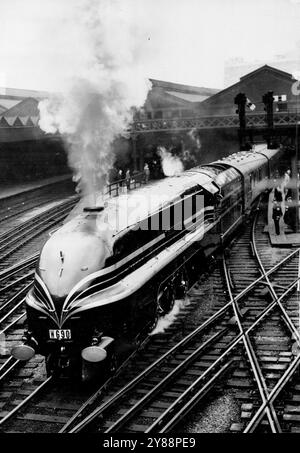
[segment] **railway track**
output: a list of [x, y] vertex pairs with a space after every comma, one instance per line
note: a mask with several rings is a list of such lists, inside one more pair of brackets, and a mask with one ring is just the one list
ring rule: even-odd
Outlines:
[[[44, 365], [38, 356], [30, 361], [32, 366], [36, 370], [24, 379], [27, 371], [26, 366], [21, 371], [21, 376], [15, 376], [9, 383], [6, 381], [3, 386], [0, 396], [0, 408], [5, 406], [5, 411], [0, 412], [1, 417], [0, 422], [0, 431], [13, 433], [22, 432], [58, 432], [64, 425], [89, 398], [95, 390], [95, 383], [84, 386], [78, 382], [72, 382], [52, 376], [46, 378]], [[120, 366], [116, 371], [116, 376], [124, 368], [135, 354], [134, 351]], [[5, 405], [1, 400], [3, 394], [5, 397]], [[23, 381], [22, 384], [19, 383], [21, 377]], [[109, 385], [110, 378], [105, 384]], [[148, 340], [147, 339], [141, 344], [145, 344]]]
[[[9, 351], [14, 343], [21, 342], [22, 332], [18, 331], [25, 321], [25, 313], [23, 304], [26, 294], [32, 283], [34, 268], [38, 255], [37, 253], [0, 273], [0, 340], [3, 344], [0, 359], [0, 383], [4, 380], [7, 375], [13, 371], [16, 367], [21, 365], [20, 362], [14, 359], [9, 355]], [[6, 332], [14, 328], [17, 329], [11, 337], [6, 338]]]
[[[16, 389], [10, 400], [2, 405], [0, 427], [9, 432], [22, 432], [29, 422], [33, 432], [48, 432], [50, 423], [52, 432], [127, 432], [164, 433], [172, 432], [185, 423], [187, 414], [199, 413], [211, 398], [227, 389], [233, 390], [241, 408], [239, 420], [232, 424], [231, 431], [246, 432], [298, 432], [300, 419], [297, 407], [300, 397], [300, 384], [297, 371], [300, 360], [299, 348], [300, 340], [298, 329], [299, 250], [281, 249], [273, 253], [263, 232], [264, 222], [260, 211], [254, 221], [233, 244], [229, 253], [217, 262], [208, 282], [200, 281], [189, 291], [189, 305], [185, 305], [174, 323], [163, 333], [149, 337], [142, 347], [127, 360], [121, 369], [88, 398], [82, 393], [82, 389], [73, 389], [72, 401], [76, 399], [76, 404], [66, 405], [64, 395], [59, 392], [65, 388], [54, 385], [48, 392], [48, 385], [53, 380], [37, 380], [38, 386], [25, 382], [22, 386], [23, 395], [30, 395], [29, 399], [20, 398], [20, 389]], [[6, 369], [13, 365], [9, 362]]]
[[[24, 313], [23, 304], [24, 298], [32, 283], [34, 269], [38, 254], [34, 254], [1, 272], [0, 273], [0, 335], [3, 334], [25, 317]], [[67, 214], [74, 204], [74, 200], [69, 200], [65, 202], [45, 213], [33, 222], [26, 222], [22, 225], [22, 229], [15, 234], [13, 231], [0, 239], [1, 249], [4, 248], [7, 240], [7, 247], [5, 254], [18, 250], [35, 236], [38, 236], [61, 221]], [[7, 250], [10, 245], [10, 251]]]
[[[250, 369], [255, 381], [255, 388], [240, 391], [239, 397], [241, 401], [241, 421], [232, 425], [232, 431], [253, 432], [257, 430], [264, 432], [286, 432], [287, 428], [283, 421], [282, 412], [285, 396], [285, 389], [294, 373], [292, 372], [299, 362], [299, 343], [298, 320], [297, 289], [299, 285], [299, 250], [279, 249], [274, 252], [269, 246], [268, 238], [263, 231], [265, 223], [261, 212], [256, 217], [251, 232], [234, 246], [229, 261], [230, 273], [225, 268], [225, 274], [227, 278], [227, 290], [232, 301], [236, 303], [236, 309], [247, 306], [249, 316], [243, 317], [237, 316], [240, 327], [246, 334], [258, 313], [266, 313], [264, 319], [250, 335], [245, 336], [245, 348], [247, 355], [243, 363], [244, 369]], [[243, 289], [250, 281], [254, 279], [252, 291], [247, 299], [243, 299]], [[248, 264], [241, 272], [242, 260]]]
[[[52, 423], [47, 427], [41, 428], [41, 422], [45, 409], [48, 414], [53, 413], [55, 406], [59, 413], [70, 413], [72, 407], [64, 408], [66, 397], [52, 394], [51, 400], [42, 391], [40, 395], [35, 394], [33, 398], [34, 402], [33, 410], [26, 404], [21, 410], [22, 414], [16, 411], [19, 415], [15, 413], [1, 423], [0, 427], [6, 431], [23, 431], [28, 415], [32, 422], [30, 429], [39, 432], [40, 428], [44, 431], [46, 429], [51, 430], [58, 426], [56, 417], [56, 425]], [[141, 348], [137, 353], [133, 353], [131, 357], [123, 364], [118, 372], [102, 388], [101, 392], [105, 389], [114, 392], [115, 381], [119, 380], [128, 379], [128, 375], [136, 372], [137, 362], [141, 368], [145, 368], [145, 361], [149, 362], [154, 361], [159, 353], [164, 354], [166, 346], [165, 338], [161, 338], [159, 334], [146, 339]], [[12, 410], [18, 406], [20, 399], [19, 388], [12, 395], [10, 391], [10, 400], [3, 405], [3, 409], [1, 414], [4, 418]], [[183, 324], [179, 318], [168, 330], [169, 337], [175, 339], [176, 336], [185, 336], [186, 332], [182, 332]], [[30, 383], [23, 382], [21, 391], [28, 393], [35, 390]], [[196, 301], [191, 301], [190, 305], [186, 307], [185, 311], [192, 311], [192, 305], [195, 308]], [[78, 394], [72, 395], [71, 401], [80, 399], [80, 391]], [[208, 314], [212, 307], [208, 305], [206, 312], [201, 315], [207, 318]], [[89, 412], [91, 402], [95, 399], [92, 397], [85, 406]], [[4, 386], [4, 391], [9, 395], [7, 380], [5, 380]], [[224, 336], [225, 332], [218, 333], [216, 330], [216, 336], [215, 341], [219, 337]], [[225, 311], [220, 310], [220, 314], [216, 314], [216, 319], [220, 316], [225, 316]], [[194, 327], [191, 322], [190, 326], [184, 326], [184, 330], [190, 329], [192, 331]], [[213, 307], [213, 311], [217, 312], [221, 304], [219, 303], [217, 307]], [[194, 291], [203, 291], [203, 285]], [[53, 402], [61, 399], [56, 406]], [[224, 337], [224, 341], [229, 342], [229, 338]], [[191, 319], [194, 323], [195, 318], [191, 315]], [[221, 283], [216, 278], [216, 283]], [[183, 311], [180, 316], [184, 317]], [[203, 351], [206, 347], [202, 345]], [[1, 403], [1, 393], [0, 395], [0, 405]], [[214, 340], [210, 341], [212, 345]], [[76, 411], [80, 406], [78, 404]], [[215, 358], [212, 356], [211, 361]], [[137, 360], [137, 356], [141, 357]], [[77, 415], [73, 420], [77, 419]], [[220, 294], [222, 292], [220, 287]], [[99, 390], [97, 394], [99, 397]], [[148, 343], [150, 347], [147, 347]]]
[[[23, 367], [31, 367], [30, 363], [25, 365], [18, 361], [10, 357], [10, 350], [16, 344], [20, 343], [23, 335], [23, 330], [26, 320], [24, 305], [25, 296], [32, 284], [33, 276], [38, 253], [36, 253], [22, 260], [0, 272], [0, 348], [1, 352], [0, 357], [0, 383], [15, 371]], [[39, 216], [37, 222], [35, 217], [29, 222], [24, 222], [22, 225], [21, 234], [10, 231], [5, 237], [1, 236], [1, 245], [5, 244], [5, 239], [9, 242], [11, 247], [10, 252], [12, 252], [12, 248], [19, 250], [25, 242], [31, 241], [34, 236], [39, 236], [54, 225], [60, 222], [67, 214], [76, 201], [73, 197], [72, 199], [62, 203]], [[29, 227], [30, 234], [27, 232], [26, 227]]]
[[91, 390], [87, 388], [81, 388], [78, 384], [69, 382], [57, 381], [51, 376], [47, 378], [44, 376], [30, 381], [25, 386], [21, 386], [15, 394], [16, 398], [13, 403], [7, 402], [6, 407], [11, 408], [0, 421], [0, 431], [2, 431], [2, 427], [5, 426], [5, 432], [57, 432], [61, 426], [65, 423], [79, 406], [87, 399], [90, 394]]
[[8, 266], [14, 264], [20, 257], [20, 253], [24, 254], [24, 246], [30, 243], [31, 246], [33, 239], [38, 237], [50, 228], [57, 225], [61, 221], [62, 221], [77, 201], [77, 197], [71, 197], [71, 198], [41, 213], [19, 224], [18, 228], [12, 228], [1, 235], [0, 236], [0, 270], [4, 269]]
[[[262, 421], [263, 428], [274, 432], [282, 432], [281, 421], [279, 417], [278, 405], [274, 405], [271, 392], [282, 382], [286, 383], [291, 369], [295, 365], [292, 354], [293, 340], [299, 341], [299, 334], [283, 304], [291, 295], [299, 283], [299, 249], [292, 252], [285, 250], [280, 253], [274, 263], [266, 269], [260, 259], [255, 236], [257, 224], [255, 219], [251, 232], [252, 240], [249, 252], [249, 227], [242, 237], [247, 245], [246, 255], [239, 255], [249, 263], [248, 253], [253, 254], [251, 266], [246, 269], [247, 275], [243, 282], [239, 280], [234, 285], [224, 257], [223, 267], [227, 293], [229, 302], [219, 311], [224, 315], [220, 323], [220, 313], [215, 314], [176, 345], [121, 388], [114, 387], [100, 400], [96, 397], [89, 405], [90, 413], [86, 416], [80, 411], [64, 428], [61, 432], [100, 431], [107, 433], [122, 431], [129, 432], [164, 433], [173, 430], [216, 384], [219, 379], [235, 368], [228, 383], [235, 387], [235, 377], [239, 378], [240, 384], [246, 376], [246, 390], [243, 395], [243, 408], [255, 408], [253, 401], [257, 400], [262, 414], [259, 422], [251, 423], [245, 429], [245, 433], [257, 428]], [[204, 364], [207, 356], [218, 350], [212, 362]], [[283, 286], [279, 276], [288, 273], [289, 277]], [[217, 318], [218, 322], [213, 329], [209, 328]], [[250, 394], [252, 403], [244, 402]], [[279, 357], [274, 356], [275, 348]], [[135, 370], [143, 368], [136, 366]]]
[[0, 209], [1, 213], [0, 222], [0, 235], [10, 228], [17, 228], [20, 223], [28, 216], [34, 216], [37, 211], [46, 210], [54, 203], [59, 203], [61, 199], [69, 197], [72, 192], [68, 184], [58, 184], [58, 187], [52, 188], [49, 193], [49, 188], [45, 188], [33, 191], [34, 195], [31, 199], [27, 199], [25, 194], [22, 201], [12, 202], [6, 206], [1, 206], [1, 200], [0, 203]]

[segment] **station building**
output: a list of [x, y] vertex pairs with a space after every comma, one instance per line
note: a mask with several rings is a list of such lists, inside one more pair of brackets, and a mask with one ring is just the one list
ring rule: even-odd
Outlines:
[[[239, 92], [245, 93], [248, 99], [247, 106], [247, 117], [259, 122], [265, 114], [262, 96], [271, 89], [275, 98], [274, 112], [280, 116], [282, 134], [285, 140], [288, 134], [284, 125], [289, 122], [288, 115], [300, 109], [299, 96], [294, 94], [292, 88], [296, 81], [290, 73], [274, 67], [264, 65], [259, 68], [242, 76], [232, 85], [222, 90], [215, 88], [190, 86], [161, 80], [150, 79], [152, 87], [142, 108], [135, 112], [133, 125], [129, 139], [119, 139], [115, 141], [116, 159], [116, 167], [130, 170], [142, 171], [145, 164], [159, 163], [158, 147], [163, 146], [184, 160], [186, 167], [215, 160], [239, 150], [238, 133], [239, 124], [234, 99]], [[67, 159], [61, 137], [57, 134], [45, 134], [38, 126], [39, 117], [38, 102], [47, 97], [49, 93], [30, 90], [0, 89], [0, 182], [43, 178], [68, 172]], [[254, 140], [264, 140], [263, 134], [254, 136]], [[290, 126], [289, 133], [294, 134]]]
[[38, 105], [39, 101], [49, 96], [49, 93], [40, 91], [5, 88], [0, 88], [0, 184], [4, 185], [7, 183], [41, 179], [46, 177], [63, 174], [70, 172], [67, 165], [67, 160], [61, 137], [55, 134], [51, 135], [45, 133], [38, 127], [39, 115]]
[[[265, 106], [262, 100], [263, 95], [269, 91], [273, 91], [274, 101], [274, 113], [280, 115], [282, 137], [279, 137], [279, 142], [289, 134], [294, 136], [294, 132], [285, 128], [289, 121], [288, 115], [300, 111], [300, 103], [299, 96], [295, 95], [292, 88], [296, 81], [290, 73], [281, 70], [267, 65], [263, 66], [243, 76], [234, 84], [222, 90], [215, 89], [178, 86], [178, 91], [175, 90], [176, 84], [158, 81], [152, 81], [153, 87], [139, 117], [140, 122], [144, 118], [144, 129], [140, 126], [135, 137], [138, 160], [142, 169], [144, 162], [152, 158], [155, 149], [159, 146], [163, 145], [180, 155], [187, 149], [191, 150], [198, 163], [206, 163], [230, 154], [239, 150], [238, 131], [239, 126], [237, 110], [234, 100], [238, 93], [245, 93], [248, 99], [246, 110], [246, 115], [259, 126], [264, 120], [265, 112]], [[184, 118], [194, 118], [199, 119], [198, 126], [196, 121], [198, 144], [192, 141], [190, 131], [185, 130], [187, 121], [183, 121]], [[172, 130], [166, 130], [165, 125], [168, 119], [175, 118], [175, 110], [178, 122]], [[263, 130], [261, 134], [257, 133], [253, 135], [253, 141], [261, 141], [265, 139]], [[287, 118], [282, 117], [286, 112]], [[295, 130], [295, 125], [291, 128]]]

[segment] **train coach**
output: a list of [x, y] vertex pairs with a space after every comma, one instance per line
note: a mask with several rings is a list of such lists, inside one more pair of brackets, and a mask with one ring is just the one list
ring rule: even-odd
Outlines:
[[18, 360], [29, 360], [36, 352], [45, 356], [48, 374], [56, 372], [74, 376], [85, 377], [89, 364], [100, 369], [112, 369], [126, 345], [133, 345], [139, 333], [153, 328], [159, 317], [172, 309], [175, 299], [183, 297], [205, 264], [205, 257], [209, 256], [233, 234], [249, 212], [255, 199], [267, 189], [283, 155], [283, 148], [269, 150], [263, 144], [251, 151], [237, 153], [207, 165], [199, 166], [175, 176], [163, 179], [103, 202], [100, 195], [92, 205], [87, 198], [83, 198], [60, 229], [53, 233], [42, 248], [38, 262], [33, 286], [26, 298], [28, 325], [24, 338], [24, 343], [13, 348], [12, 355]]

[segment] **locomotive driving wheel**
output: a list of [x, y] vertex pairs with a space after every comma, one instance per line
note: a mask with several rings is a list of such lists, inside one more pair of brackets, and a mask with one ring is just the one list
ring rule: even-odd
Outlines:
[[168, 313], [172, 310], [173, 307], [175, 302], [175, 293], [174, 289], [173, 282], [169, 281], [163, 289], [159, 294], [157, 299], [157, 303], [158, 311], [159, 315], [162, 316]]
[[160, 315], [158, 309], [158, 307], [157, 306], [154, 315], [151, 320], [149, 324], [149, 333], [153, 331], [157, 326]]
[[179, 272], [176, 277], [174, 283], [174, 285], [176, 293], [176, 298], [181, 299], [185, 299], [186, 296], [189, 288], [189, 280], [187, 271], [185, 267], [183, 267]]
[[165, 315], [171, 311], [174, 305], [175, 301], [175, 293], [173, 287], [173, 283], [170, 281], [164, 286], [159, 291], [157, 296], [155, 309], [150, 321], [149, 328], [149, 332], [152, 332], [157, 326], [159, 318]]

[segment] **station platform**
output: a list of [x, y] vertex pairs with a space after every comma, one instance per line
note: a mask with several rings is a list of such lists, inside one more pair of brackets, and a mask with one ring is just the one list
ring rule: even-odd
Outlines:
[[[268, 210], [268, 222], [264, 229], [264, 232], [269, 234], [270, 242], [273, 247], [296, 247], [300, 246], [300, 233], [295, 233], [285, 224], [283, 220], [283, 215], [281, 218], [279, 224], [280, 230], [280, 234], [276, 235], [274, 222], [272, 218], [273, 203], [274, 197], [274, 191], [272, 190], [269, 195]], [[281, 207], [283, 214], [285, 211], [285, 203], [284, 199], [281, 203]]]
[[17, 196], [26, 192], [34, 191], [34, 190], [50, 185], [48, 186], [61, 182], [71, 180], [72, 176], [71, 174], [66, 174], [33, 181], [23, 182], [17, 183], [19, 182], [8, 184], [0, 183], [0, 200], [8, 198]]

